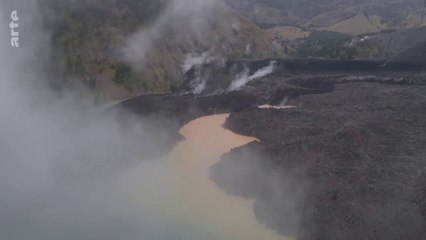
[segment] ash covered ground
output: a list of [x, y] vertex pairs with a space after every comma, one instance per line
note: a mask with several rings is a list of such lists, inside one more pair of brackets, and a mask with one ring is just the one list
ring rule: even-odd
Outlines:
[[[178, 125], [172, 126], [158, 122], [157, 128], [162, 129], [168, 137], [163, 139], [167, 146], [180, 139], [177, 132], [184, 123], [201, 116], [232, 111], [224, 126], [237, 133], [258, 138], [261, 142], [254, 142], [233, 150], [222, 156], [222, 161], [211, 168], [211, 178], [227, 193], [256, 199], [254, 210], [259, 221], [285, 235], [295, 236], [299, 239], [423, 239], [426, 235], [426, 126], [426, 68], [423, 62], [338, 61], [305, 59], [291, 60], [275, 60], [274, 71], [264, 76], [248, 81], [246, 85], [235, 91], [227, 89], [235, 77], [231, 74], [247, 68], [249, 75], [270, 64], [271, 59], [255, 61], [238, 60], [229, 62], [221, 68], [213, 64], [199, 67], [197, 71], [211, 71], [211, 85], [207, 80], [204, 92], [198, 95], [186, 94], [191, 88], [191, 70], [186, 82], [181, 86], [183, 95], [146, 95], [124, 102], [120, 105], [145, 117], [156, 116], [179, 119]], [[282, 104], [296, 106], [290, 109], [261, 109], [256, 107], [263, 104], [277, 105]], [[270, 181], [282, 182], [271, 187]]]

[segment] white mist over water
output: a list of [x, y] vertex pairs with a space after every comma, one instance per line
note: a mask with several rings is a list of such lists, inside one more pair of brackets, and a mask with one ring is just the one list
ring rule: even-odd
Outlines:
[[[188, 219], [190, 209], [173, 208], [179, 206], [180, 196], [190, 196], [180, 189], [188, 188], [175, 183], [175, 174], [166, 170], [171, 162], [166, 159], [146, 159], [144, 148], [158, 148], [152, 141], [153, 136], [146, 131], [146, 123], [129, 114], [123, 114], [119, 117], [127, 119], [125, 125], [117, 121], [113, 113], [100, 115], [96, 114], [98, 109], [80, 98], [80, 93], [71, 89], [67, 92], [59, 94], [51, 91], [46, 81], [47, 77], [43, 63], [49, 57], [50, 35], [41, 25], [42, 21], [36, 1], [13, 0], [0, 3], [0, 22], [9, 23], [9, 11], [17, 8], [20, 15], [20, 48], [12, 49], [9, 43], [9, 29], [6, 24], [0, 25], [0, 185], [0, 233], [2, 239], [13, 240], [31, 239], [36, 240], [99, 240], [112, 239], [133, 240], [137, 239], [158, 240], [212, 240], [221, 239], [222, 233], [211, 227], [209, 221], [203, 222], [201, 228], [196, 218]], [[123, 179], [127, 179], [136, 164], [137, 176], [123, 185]], [[131, 194], [138, 194], [140, 201], [135, 201]], [[195, 172], [193, 174], [209, 174], [206, 172]], [[246, 214], [252, 213], [248, 207]], [[221, 218], [213, 220], [220, 223]], [[128, 186], [133, 191], [127, 192]]]
[[[95, 109], [80, 100], [78, 95], [72, 91], [59, 95], [49, 90], [42, 64], [49, 51], [49, 33], [42, 28], [38, 8], [35, 1], [10, 1], [0, 3], [0, 84], [0, 231], [2, 239], [15, 240], [29, 239], [40, 240], [74, 239], [91, 240], [115, 238], [132, 240], [144, 237], [148, 239], [172, 239], [180, 230], [171, 222], [153, 215], [144, 214], [144, 210], [129, 206], [126, 201], [116, 194], [118, 191], [112, 187], [119, 173], [133, 162], [142, 162], [144, 154], [140, 146], [151, 145], [150, 138], [139, 123], [128, 116], [128, 124], [124, 127], [108, 114], [102, 116], [91, 114]], [[7, 24], [10, 9], [17, 9], [20, 16], [20, 25], [21, 43], [19, 48], [10, 48]], [[165, 231], [151, 230], [168, 224], [172, 226]]]
[[[195, 229], [201, 230], [210, 234], [216, 239], [253, 240], [263, 239], [274, 240], [287, 240], [292, 239], [280, 235], [257, 222], [253, 209], [254, 201], [250, 199], [244, 199], [239, 197], [227, 195], [212, 182], [209, 177], [209, 168], [220, 160], [220, 156], [234, 148], [256, 140], [251, 137], [241, 136], [224, 129], [222, 125], [229, 114], [223, 114], [204, 117], [191, 121], [179, 131], [186, 139], [178, 144], [169, 155], [169, 161], [164, 163], [164, 170], [155, 172], [150, 175], [151, 179], [162, 179], [157, 181], [156, 188], [147, 200], [146, 189], [152, 189], [152, 185], [147, 184], [147, 174], [140, 174], [145, 172], [144, 166], [131, 170], [123, 180], [123, 185], [127, 188], [127, 193], [134, 201], [147, 206], [153, 211], [171, 218], [181, 218], [180, 222], [191, 226]], [[173, 191], [168, 191], [167, 195], [158, 190], [164, 187], [168, 189], [174, 185]]]
[[[44, 60], [49, 58], [50, 34], [43, 29], [37, 1], [8, 1], [0, 3], [0, 93], [0, 232], [1, 239], [14, 240], [30, 239], [39, 240], [94, 240], [117, 239], [129, 240], [140, 239], [166, 240], [175, 239], [215, 239], [205, 233], [189, 228], [176, 219], [170, 219], [160, 214], [152, 213], [149, 209], [139, 205], [132, 204], [126, 196], [119, 195], [123, 191], [117, 186], [117, 182], [126, 170], [138, 162], [143, 170], [139, 174], [148, 174], [160, 171], [162, 162], [144, 158], [146, 148], [157, 148], [141, 122], [129, 114], [119, 116], [126, 119], [126, 125], [118, 122], [113, 114], [97, 115], [95, 108], [80, 99], [80, 95], [73, 90], [60, 94], [50, 91], [43, 66]], [[20, 16], [20, 25], [21, 43], [19, 48], [10, 48], [9, 12], [16, 8]], [[163, 192], [172, 191], [173, 185], [158, 190]], [[157, 182], [151, 181], [151, 187], [155, 189]]]
[[231, 84], [231, 85], [228, 90], [232, 91], [240, 89], [245, 86], [245, 85], [251, 81], [265, 77], [273, 73], [276, 63], [275, 61], [271, 61], [270, 65], [267, 66], [256, 71], [253, 75], [249, 75], [250, 72], [248, 68], [246, 67], [243, 71], [238, 74], [237, 74], [235, 79]]

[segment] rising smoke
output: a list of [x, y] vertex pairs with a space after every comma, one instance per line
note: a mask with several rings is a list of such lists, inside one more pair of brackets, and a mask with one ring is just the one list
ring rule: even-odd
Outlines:
[[[150, 196], [156, 191], [164, 194], [154, 195], [154, 200], [160, 205], [166, 205], [169, 192], [174, 192], [175, 185], [160, 184], [149, 177], [162, 170], [164, 161], [144, 158], [146, 149], [158, 148], [152, 141], [154, 137], [145, 129], [149, 122], [142, 122], [129, 114], [119, 116], [126, 119], [125, 125], [117, 121], [114, 113], [99, 115], [96, 107], [81, 100], [79, 90], [72, 90], [59, 94], [52, 91], [47, 84], [48, 73], [44, 65], [49, 57], [50, 49], [50, 33], [43, 28], [38, 1], [7, 0], [0, 3], [0, 68], [1, 74], [0, 107], [0, 233], [2, 238], [9, 240], [33, 239], [38, 240], [95, 240], [116, 239], [131, 240], [138, 239], [159, 240], [180, 239], [184, 240], [215, 239], [211, 234], [189, 228], [180, 220], [159, 215], [128, 200], [117, 182], [123, 178], [124, 173], [137, 164], [141, 166], [141, 181], [149, 184], [146, 194]], [[171, 2], [166, 11], [153, 26], [142, 32], [137, 33], [129, 39], [125, 54], [126, 58], [134, 62], [143, 61], [147, 50], [160, 37], [164, 27], [177, 16], [189, 16], [200, 21], [192, 21], [191, 29], [198, 30], [204, 28], [206, 13], [198, 10], [209, 8], [213, 1], [195, 0], [177, 0]], [[17, 10], [20, 17], [20, 47], [16, 49], [10, 47], [10, 29], [6, 27], [10, 20], [9, 15], [12, 10]]]
[[246, 66], [243, 71], [237, 74], [235, 79], [232, 81], [231, 85], [228, 90], [232, 91], [241, 89], [243, 87], [248, 83], [251, 81], [265, 77], [273, 73], [276, 63], [275, 61], [271, 61], [269, 65], [258, 70], [254, 73], [255, 74], [250, 75], [250, 71]]
[[[121, 190], [117, 181], [127, 169], [135, 164], [141, 164], [146, 171], [155, 172], [161, 168], [161, 160], [158, 164], [145, 158], [144, 149], [156, 147], [142, 125], [131, 116], [119, 116], [126, 119], [126, 126], [116, 121], [115, 117], [107, 114], [95, 115], [97, 109], [80, 100], [77, 92], [70, 91], [59, 95], [51, 91], [46, 83], [47, 74], [43, 65], [49, 56], [50, 34], [43, 28], [39, 8], [36, 1], [9, 1], [0, 3], [0, 68], [1, 74], [0, 107], [0, 234], [2, 239], [15, 240], [29, 239], [40, 240], [62, 240], [149, 239], [194, 239], [210, 239], [194, 231], [187, 231], [174, 221], [160, 217], [132, 205], [125, 196], [120, 196]], [[11, 48], [8, 24], [12, 10], [17, 10], [19, 15], [20, 48]], [[172, 189], [161, 189], [157, 190], [165, 192]]]
[[211, 27], [211, 22], [217, 18], [217, 1], [213, 0], [170, 0], [162, 14], [151, 24], [147, 27], [142, 29], [129, 37], [122, 51], [123, 56], [123, 60], [132, 64], [137, 69], [144, 65], [148, 53], [155, 45], [159, 40], [165, 37], [174, 38], [177, 42], [187, 40], [186, 37], [190, 36], [202, 42], [208, 42], [209, 39], [206, 38], [208, 32]]
[[186, 75], [191, 69], [193, 72], [193, 78], [189, 84], [190, 86], [190, 93], [195, 94], [202, 94], [207, 87], [207, 83], [210, 78], [211, 80], [211, 75], [209, 71], [204, 71], [210, 66], [208, 65], [213, 64], [219, 67], [224, 67], [226, 63], [226, 58], [221, 57], [210, 52], [208, 51], [199, 54], [189, 54], [185, 57], [184, 62], [182, 66], [183, 72]]

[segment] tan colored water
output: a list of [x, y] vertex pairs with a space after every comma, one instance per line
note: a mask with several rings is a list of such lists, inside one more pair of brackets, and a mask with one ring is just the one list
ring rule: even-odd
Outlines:
[[169, 219], [173, 219], [190, 229], [207, 232], [216, 239], [239, 240], [285, 240], [292, 239], [280, 235], [257, 222], [253, 209], [254, 201], [235, 196], [227, 195], [209, 179], [209, 167], [220, 161], [220, 156], [234, 148], [255, 140], [254, 138], [238, 135], [221, 127], [228, 115], [223, 114], [199, 118], [185, 125], [180, 132], [186, 139], [175, 147], [162, 168], [152, 167], [146, 164], [128, 174], [124, 183], [131, 196], [144, 208], [150, 210], [153, 214], [165, 216]]

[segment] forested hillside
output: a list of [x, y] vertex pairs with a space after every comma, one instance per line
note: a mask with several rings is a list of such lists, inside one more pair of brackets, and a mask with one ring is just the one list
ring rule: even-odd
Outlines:
[[[55, 12], [52, 17], [46, 17], [46, 24], [52, 31], [52, 40], [54, 47], [52, 66], [55, 70], [53, 85], [59, 88], [63, 86], [83, 84], [89, 86], [93, 95], [98, 99], [121, 99], [145, 93], [171, 92], [182, 78], [183, 71], [182, 66], [188, 55], [195, 56], [206, 54], [210, 57], [222, 58], [233, 57], [269, 57], [277, 55], [266, 35], [256, 25], [229, 8], [220, 1], [213, 0], [208, 6], [201, 1], [198, 6], [193, 6], [193, 12], [197, 12], [207, 19], [202, 19], [204, 25], [202, 31], [192, 29], [194, 22], [199, 21], [199, 16], [167, 16], [167, 7], [174, 1], [166, 0], [122, 0], [92, 1], [82, 2], [78, 4], [74, 1], [43, 0], [45, 6], [46, 16], [52, 16], [51, 12]], [[148, 50], [144, 55], [139, 57], [144, 58], [143, 63], [133, 62], [123, 57], [122, 50], [127, 47], [128, 39], [136, 34], [143, 38], [156, 35], [147, 46]], [[146, 44], [141, 39], [140, 44]], [[156, 28], [162, 28], [158, 32]]]

